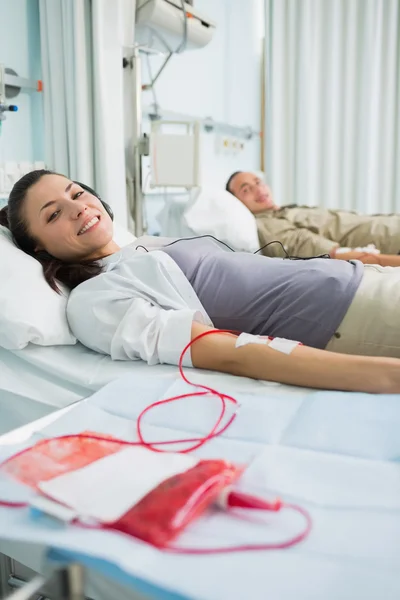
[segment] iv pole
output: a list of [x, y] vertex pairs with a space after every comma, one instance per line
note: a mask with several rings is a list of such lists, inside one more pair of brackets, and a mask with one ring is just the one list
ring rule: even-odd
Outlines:
[[139, 52], [139, 48], [135, 45], [130, 63], [132, 71], [133, 99], [134, 104], [133, 109], [133, 126], [132, 131], [134, 143], [133, 152], [133, 188], [130, 200], [130, 211], [135, 224], [135, 234], [138, 238], [143, 234], [146, 228], [144, 221], [143, 208], [142, 175], [142, 156], [146, 154], [145, 141], [142, 134], [142, 79], [141, 58]]

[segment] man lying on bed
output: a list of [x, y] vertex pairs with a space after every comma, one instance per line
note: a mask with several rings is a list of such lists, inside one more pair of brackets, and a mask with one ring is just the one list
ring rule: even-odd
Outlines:
[[[364, 215], [342, 210], [329, 210], [324, 208], [292, 205], [280, 207], [275, 204], [271, 190], [257, 175], [247, 172], [234, 172], [226, 183], [226, 189], [239, 199], [256, 217], [260, 247], [278, 239], [290, 256], [308, 257], [329, 254], [332, 258], [351, 259], [358, 259], [366, 263], [379, 264], [383, 266], [400, 266], [400, 221], [400, 215]], [[273, 243], [264, 248], [263, 254], [272, 257], [285, 256], [281, 244]], [[366, 248], [371, 243], [383, 254], [376, 255], [363, 251], [359, 252], [354, 250], [348, 251], [342, 249]]]

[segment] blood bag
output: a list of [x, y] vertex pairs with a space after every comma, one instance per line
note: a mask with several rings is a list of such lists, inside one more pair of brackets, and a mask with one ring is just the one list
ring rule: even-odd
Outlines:
[[165, 547], [210, 506], [224, 489], [234, 483], [242, 472], [241, 468], [224, 460], [199, 460], [193, 456], [175, 453], [156, 453], [144, 447], [93, 434], [88, 433], [44, 440], [6, 461], [0, 469], [21, 482], [34, 488], [38, 493], [75, 511], [77, 522], [93, 518], [100, 527], [117, 530], [140, 539], [160, 548]]

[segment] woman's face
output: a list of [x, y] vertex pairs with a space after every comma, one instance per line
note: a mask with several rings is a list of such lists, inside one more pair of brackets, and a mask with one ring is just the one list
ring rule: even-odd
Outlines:
[[45, 175], [28, 190], [24, 207], [24, 214], [30, 234], [38, 241], [36, 251], [45, 250], [53, 256], [61, 260], [68, 261], [98, 258], [114, 252], [119, 249], [113, 241], [113, 226], [112, 221], [98, 198], [86, 191], [79, 185], [60, 175]]

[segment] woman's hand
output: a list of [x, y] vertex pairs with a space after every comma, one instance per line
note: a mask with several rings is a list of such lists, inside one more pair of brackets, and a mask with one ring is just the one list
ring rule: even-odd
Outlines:
[[[195, 342], [191, 348], [192, 363], [196, 367], [257, 379], [313, 388], [374, 393], [400, 393], [400, 360], [392, 358], [353, 356], [325, 351], [299, 345], [288, 355], [271, 348], [267, 345], [251, 344], [236, 348], [236, 335], [220, 333], [206, 336]], [[195, 322], [192, 327], [192, 339], [211, 328]]]

